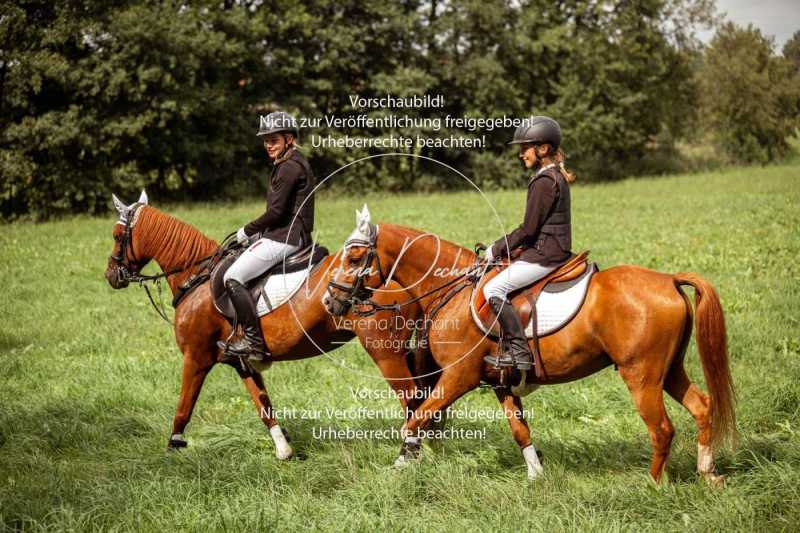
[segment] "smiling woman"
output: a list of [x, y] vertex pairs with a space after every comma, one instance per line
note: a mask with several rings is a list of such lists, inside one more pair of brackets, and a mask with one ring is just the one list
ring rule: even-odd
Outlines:
[[314, 195], [316, 181], [309, 163], [298, 151], [295, 142], [299, 134], [296, 120], [286, 112], [279, 111], [260, 118], [260, 125], [257, 135], [262, 138], [264, 147], [273, 164], [268, 184], [267, 207], [263, 214], [238, 230], [237, 237], [240, 244], [249, 246], [227, 271], [224, 278], [225, 288], [235, 309], [237, 321], [242, 324], [243, 336], [237, 340], [220, 342], [225, 356], [231, 358], [246, 358], [253, 362], [267, 363], [270, 356], [260, 328], [255, 305], [245, 285], [293, 254], [311, 245], [311, 232], [314, 228]]

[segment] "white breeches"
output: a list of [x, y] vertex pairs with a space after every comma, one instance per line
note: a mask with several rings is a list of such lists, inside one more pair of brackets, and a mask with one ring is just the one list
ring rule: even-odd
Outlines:
[[299, 246], [263, 238], [253, 243], [234, 263], [226, 272], [224, 276], [224, 281], [231, 279], [235, 280], [244, 285], [249, 281], [259, 276], [270, 268], [283, 261], [285, 257], [299, 250]]
[[531, 284], [535, 281], [542, 278], [555, 269], [558, 265], [549, 267], [534, 263], [530, 263], [522, 261], [514, 261], [504, 270], [488, 282], [483, 288], [483, 293], [487, 301], [493, 297], [505, 299], [510, 292]]

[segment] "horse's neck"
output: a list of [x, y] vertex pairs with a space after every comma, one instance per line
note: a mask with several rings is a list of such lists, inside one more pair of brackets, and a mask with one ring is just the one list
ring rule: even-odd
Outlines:
[[201, 268], [196, 264], [214, 252], [218, 245], [215, 241], [207, 237], [194, 227], [171, 216], [161, 212], [149, 206], [146, 212], [142, 212], [142, 219], [139, 223], [140, 233], [137, 237], [142, 238], [142, 253], [156, 262], [165, 273], [175, 270], [181, 270], [168, 277], [168, 282], [174, 296], [178, 287]]
[[[475, 254], [469, 250], [432, 235], [404, 228], [387, 228], [381, 227], [383, 239], [379, 238], [379, 246], [386, 245], [383, 249], [389, 259], [385, 269], [390, 270], [389, 276], [394, 279], [416, 297], [420, 296], [443, 285], [466, 272], [475, 260]], [[423, 235], [431, 235], [426, 238], [417, 238]]]
[[338, 258], [338, 253], [326, 257], [316, 266], [303, 283], [302, 291], [305, 298], [309, 301], [311, 305], [317, 305], [323, 308], [322, 302], [322, 298], [328, 287], [328, 282], [335, 267], [336, 261]]

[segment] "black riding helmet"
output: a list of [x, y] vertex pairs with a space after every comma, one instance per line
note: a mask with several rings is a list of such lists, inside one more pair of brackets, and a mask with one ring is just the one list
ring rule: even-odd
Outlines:
[[552, 118], [544, 116], [533, 116], [523, 120], [521, 125], [516, 128], [513, 138], [508, 144], [518, 144], [527, 143], [542, 144], [546, 143], [551, 145], [555, 149], [559, 148], [561, 141], [561, 132], [559, 124]]
[[257, 134], [259, 137], [275, 133], [292, 133], [296, 139], [299, 137], [299, 130], [295, 118], [291, 115], [283, 111], [277, 111], [260, 117], [260, 123], [259, 130]]

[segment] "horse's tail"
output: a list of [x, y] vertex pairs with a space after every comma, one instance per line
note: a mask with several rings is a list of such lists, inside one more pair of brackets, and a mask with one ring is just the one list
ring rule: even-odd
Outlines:
[[737, 436], [735, 418], [735, 393], [728, 360], [726, 330], [723, 311], [718, 294], [710, 283], [695, 273], [679, 273], [674, 276], [676, 287], [680, 290], [680, 285], [690, 285], [696, 290], [696, 338], [706, 383], [711, 399], [711, 446], [727, 442], [735, 446]]

